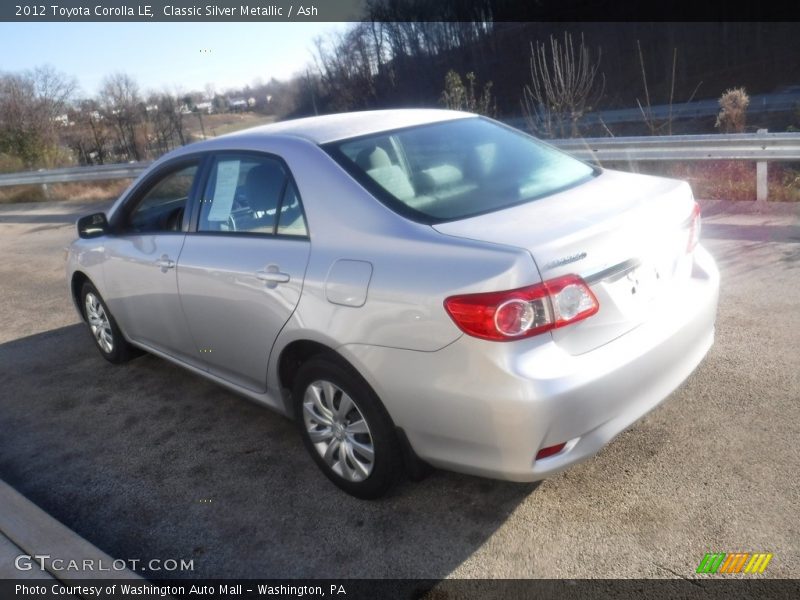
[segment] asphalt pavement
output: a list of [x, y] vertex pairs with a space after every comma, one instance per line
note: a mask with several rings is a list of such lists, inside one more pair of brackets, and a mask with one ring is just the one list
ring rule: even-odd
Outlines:
[[611, 443], [597, 457], [539, 484], [512, 484], [437, 471], [420, 483], [403, 482], [388, 498], [375, 502], [358, 501], [335, 489], [314, 466], [289, 421], [162, 360], [146, 355], [120, 368], [101, 359], [68, 299], [62, 249], [74, 235], [74, 219], [98, 208], [98, 204], [38, 203], [0, 207], [0, 478], [97, 547], [117, 559], [192, 561], [187, 571], [142, 570], [147, 577], [568, 577], [691, 577], [706, 552], [770, 552], [775, 555], [762, 577], [800, 577], [800, 483], [800, 444], [800, 205], [777, 205], [760, 212], [753, 203], [704, 203], [703, 241], [720, 263], [722, 285], [716, 344], [696, 372], [665, 403]]

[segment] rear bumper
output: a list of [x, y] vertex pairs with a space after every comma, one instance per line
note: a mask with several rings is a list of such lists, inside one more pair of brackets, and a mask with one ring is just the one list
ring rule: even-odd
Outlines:
[[[594, 455], [607, 443], [660, 403], [693, 372], [713, 343], [720, 275], [712, 258], [701, 246], [696, 249], [693, 276], [669, 299], [662, 299], [658, 316], [609, 343], [578, 356], [568, 355], [547, 336], [506, 344], [493, 343], [465, 336], [440, 351], [425, 353], [361, 345], [346, 345], [339, 350], [362, 372], [384, 402], [396, 425], [404, 429], [416, 453], [434, 466], [489, 477], [518, 481], [537, 481]], [[534, 462], [539, 449], [564, 442], [568, 445], [558, 454]]]

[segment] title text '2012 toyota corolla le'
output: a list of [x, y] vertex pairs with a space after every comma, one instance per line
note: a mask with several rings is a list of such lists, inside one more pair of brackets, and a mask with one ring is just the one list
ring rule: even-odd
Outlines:
[[463, 113], [434, 110], [392, 110], [324, 116], [274, 124], [186, 146], [157, 160], [105, 214], [90, 215], [78, 221], [79, 237], [69, 248], [67, 274], [71, 295], [104, 358], [123, 363], [136, 347], [170, 360], [295, 419], [312, 458], [333, 483], [359, 498], [383, 495], [406, 465], [425, 465], [513, 481], [536, 481], [589, 457], [667, 397], [698, 365], [713, 343], [719, 279], [714, 261], [698, 242], [701, 215], [686, 182], [598, 169], [490, 119]]

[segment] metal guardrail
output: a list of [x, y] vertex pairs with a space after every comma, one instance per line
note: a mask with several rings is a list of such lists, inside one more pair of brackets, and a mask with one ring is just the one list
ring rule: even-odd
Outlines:
[[634, 162], [655, 161], [736, 160], [761, 161], [800, 161], [800, 133], [758, 133], [754, 134], [729, 134], [658, 136], [615, 138], [581, 138], [558, 140], [553, 140], [554, 145], [581, 158], [598, 162], [609, 161], [630, 161]]
[[134, 178], [141, 174], [151, 163], [149, 161], [118, 164], [98, 165], [23, 172], [8, 174], [0, 174], [0, 187], [57, 183], [66, 183]]
[[[584, 138], [549, 140], [550, 143], [580, 158], [601, 164], [612, 162], [681, 161], [712, 160], [734, 160], [757, 161], [757, 200], [767, 200], [767, 162], [772, 161], [800, 161], [800, 133], [768, 133], [761, 129], [757, 134], [725, 134], [600, 138]], [[52, 183], [62, 183], [135, 178], [149, 166], [149, 162], [90, 166], [6, 174], [0, 175], [0, 187], [24, 185], [46, 185]]]
[[552, 141], [554, 145], [582, 159], [601, 164], [610, 162], [685, 161], [710, 160], [743, 160], [756, 162], [756, 200], [761, 203], [768, 200], [768, 161], [800, 161], [800, 133], [768, 133], [765, 129], [753, 134], [729, 134], [662, 136], [616, 138], [579, 138]]

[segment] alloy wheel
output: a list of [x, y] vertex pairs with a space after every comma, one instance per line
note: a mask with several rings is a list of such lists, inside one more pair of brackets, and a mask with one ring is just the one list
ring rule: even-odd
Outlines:
[[375, 453], [372, 435], [366, 420], [356, 403], [346, 392], [332, 382], [325, 380], [316, 380], [306, 387], [303, 399], [303, 418], [310, 440], [320, 455], [331, 470], [346, 481], [357, 482], [363, 481], [371, 474], [374, 465]]
[[110, 321], [98, 297], [94, 294], [90, 292], [85, 295], [85, 302], [86, 316], [93, 335], [99, 347], [106, 353], [112, 353], [114, 346], [114, 341]]

